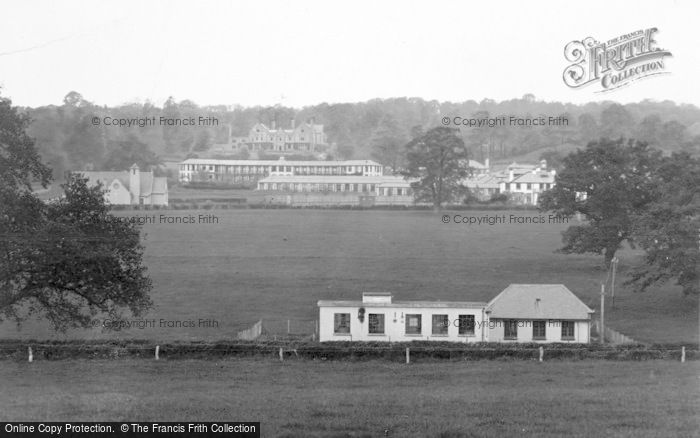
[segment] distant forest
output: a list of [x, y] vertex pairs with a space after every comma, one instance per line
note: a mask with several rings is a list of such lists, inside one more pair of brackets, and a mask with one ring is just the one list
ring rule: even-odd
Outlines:
[[[284, 107], [199, 106], [191, 101], [170, 99], [160, 108], [148, 103], [133, 103], [114, 107], [96, 106], [77, 92], [69, 92], [62, 105], [23, 109], [33, 120], [29, 132], [37, 141], [37, 147], [45, 161], [54, 169], [54, 177], [61, 181], [64, 171], [77, 169], [122, 170], [135, 162], [142, 166], [157, 166], [165, 160], [177, 160], [207, 152], [212, 145], [226, 143], [231, 126], [233, 136], [245, 136], [256, 121], [271, 126], [274, 120], [277, 127], [289, 127], [293, 118], [298, 123], [312, 119], [323, 126], [332, 147], [329, 159], [374, 159], [395, 169], [401, 168], [405, 158], [403, 145], [422, 132], [439, 125], [443, 117], [481, 118], [490, 116], [547, 117], [563, 116], [569, 120], [569, 126], [524, 127], [462, 128], [461, 132], [474, 160], [482, 161], [489, 156], [492, 162], [546, 158], [555, 168], [562, 157], [571, 151], [601, 137], [616, 138], [621, 136], [641, 140], [667, 152], [683, 150], [700, 156], [700, 109], [693, 105], [679, 105], [671, 101], [646, 101], [624, 105], [610, 101], [580, 105], [541, 101], [529, 93], [521, 98], [498, 102], [488, 99], [458, 103], [431, 101], [415, 98], [376, 99], [361, 103], [320, 104], [299, 109]], [[172, 126], [124, 127], [93, 125], [92, 118], [108, 116], [114, 118], [160, 117], [177, 118], [216, 116], [219, 126]]]

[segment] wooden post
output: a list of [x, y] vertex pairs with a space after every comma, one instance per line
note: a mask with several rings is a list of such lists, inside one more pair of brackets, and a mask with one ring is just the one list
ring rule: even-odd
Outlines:
[[601, 313], [600, 320], [600, 343], [604, 345], [605, 339], [604, 340], [605, 336], [604, 313], [604, 285], [601, 285], [601, 302], [600, 309]]
[[155, 352], [155, 360], [159, 360], [159, 345], [156, 345]]
[[281, 346], [279, 350], [279, 355], [280, 361], [283, 361], [283, 349]]
[[28, 361], [29, 363], [33, 362], [33, 353], [31, 347], [28, 347]]
[[410, 362], [410, 349], [408, 346], [406, 349], [406, 364], [409, 364]]
[[618, 260], [618, 258], [614, 257], [612, 261], [612, 270], [611, 289], [611, 293], [612, 303], [611, 307], [614, 311], [615, 305], [615, 277]]
[[290, 321], [288, 318], [287, 325], [287, 334], [290, 334], [291, 330], [290, 332]]
[[681, 355], [681, 363], [684, 363], [686, 358], [685, 346], [682, 346]]
[[540, 346], [539, 349], [539, 362], [541, 362], [543, 361], [543, 357], [544, 351], [542, 346]]

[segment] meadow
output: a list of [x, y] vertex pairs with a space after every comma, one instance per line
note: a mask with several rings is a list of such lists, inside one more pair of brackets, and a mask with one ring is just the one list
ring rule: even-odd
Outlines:
[[263, 437], [465, 437], [514, 436], [559, 437], [615, 436], [624, 437], [659, 436], [698, 436], [700, 400], [698, 362], [656, 361], [630, 362], [602, 361], [547, 362], [523, 361], [491, 361], [405, 364], [385, 362], [285, 361], [250, 359], [217, 360], [80, 360], [25, 362], [5, 361], [0, 368], [0, 421], [191, 421], [260, 421]]
[[[114, 333], [104, 333], [99, 324], [91, 330], [74, 330], [57, 335], [42, 321], [28, 320], [19, 331], [11, 321], [0, 324], [0, 338], [44, 339], [123, 338], [175, 341], [228, 339], [261, 318], [266, 326], [284, 330], [289, 318], [295, 331], [311, 332], [317, 313], [316, 302], [321, 299], [359, 299], [363, 291], [392, 291], [396, 300], [445, 300], [488, 301], [511, 283], [563, 283], [598, 312], [600, 286], [608, 274], [602, 266], [602, 256], [557, 254], [565, 224], [522, 224], [470, 225], [454, 223], [454, 215], [469, 216], [497, 215], [538, 216], [536, 211], [472, 211], [448, 212], [450, 223], [442, 223], [442, 214], [429, 211], [216, 209], [196, 210], [118, 211], [117, 216], [155, 215], [156, 222], [144, 225], [145, 262], [154, 285], [151, 295], [156, 306], [143, 318], [153, 320], [152, 326], [126, 328]], [[640, 253], [626, 248], [618, 254], [620, 260], [614, 311], [606, 302], [606, 325], [643, 342], [698, 342], [698, 298], [683, 297], [677, 287], [667, 284], [641, 293], [621, 285], [627, 271], [640, 260]], [[192, 216], [195, 223], [159, 223], [160, 215], [179, 219]], [[197, 223], [200, 215], [216, 215], [216, 223]]]

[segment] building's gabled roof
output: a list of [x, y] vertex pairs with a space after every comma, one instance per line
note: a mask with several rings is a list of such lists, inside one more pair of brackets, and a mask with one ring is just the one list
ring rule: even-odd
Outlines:
[[471, 160], [468, 160], [468, 167], [476, 169], [488, 169], [488, 167], [484, 164], [474, 160], [469, 159]]
[[535, 173], [528, 173], [515, 178], [511, 183], [554, 183], [555, 177], [553, 173], [546, 171], [542, 171]]
[[466, 179], [462, 182], [465, 187], [472, 188], [499, 188], [499, 180], [496, 176], [487, 174], [483, 174], [479, 175], [476, 175]]
[[[88, 185], [95, 185], [100, 181], [104, 189], [111, 190], [114, 181], [118, 180], [125, 189], [133, 194], [135, 189], [131, 187], [131, 180], [129, 171], [77, 171], [74, 173], [81, 174], [88, 179]], [[154, 177], [153, 171], [141, 171], [139, 174], [139, 188], [140, 196], [149, 196], [153, 193], [163, 194], [167, 193], [167, 177]], [[138, 168], [135, 164], [129, 169]]]
[[109, 189], [114, 180], [119, 180], [122, 185], [128, 190], [130, 185], [129, 171], [77, 171], [73, 173], [79, 174], [88, 179], [88, 185], [95, 185], [99, 182], [101, 182], [104, 189]]
[[563, 284], [511, 284], [498, 295], [488, 303], [486, 310], [492, 318], [523, 319], [568, 319], [579, 320], [588, 319], [593, 310], [587, 306]]

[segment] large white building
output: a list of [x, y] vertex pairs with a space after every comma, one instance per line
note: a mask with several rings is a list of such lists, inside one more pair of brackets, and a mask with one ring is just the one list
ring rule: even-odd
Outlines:
[[326, 175], [343, 176], [383, 176], [383, 166], [375, 161], [369, 160], [323, 161], [307, 161], [285, 160], [283, 156], [278, 160], [229, 160], [207, 159], [188, 159], [179, 164], [179, 179], [180, 183], [201, 182], [228, 184], [245, 184], [255, 187], [258, 180], [270, 176], [322, 176]]
[[[540, 196], [543, 192], [552, 188], [555, 184], [555, 170], [547, 170], [546, 161], [543, 160], [539, 166], [535, 166], [534, 169], [524, 169], [525, 171], [518, 174], [514, 167], [509, 166], [507, 170], [508, 178], [504, 180], [499, 181], [499, 188], [501, 193], [509, 193], [512, 201], [519, 204], [532, 205], [537, 205]], [[522, 167], [517, 170], [523, 170]]]
[[80, 171], [74, 172], [87, 178], [90, 185], [95, 185], [99, 182], [106, 191], [104, 200], [111, 205], [151, 205], [168, 206], [168, 186], [166, 177], [155, 177], [152, 171], [141, 171], [135, 163], [128, 171]]
[[283, 204], [294, 206], [355, 206], [368, 207], [381, 205], [400, 206], [411, 206], [415, 204], [414, 192], [411, 186], [411, 182], [399, 176], [368, 176], [340, 175], [280, 176], [268, 176], [258, 181], [257, 190], [269, 192], [270, 203]]
[[319, 341], [371, 341], [404, 342], [416, 340], [445, 341], [469, 343], [480, 342], [550, 343], [557, 342], [590, 343], [590, 322], [593, 311], [563, 285], [553, 284], [512, 284], [489, 302], [394, 301], [391, 293], [384, 292], [364, 293], [361, 301], [319, 300]]
[[248, 136], [236, 137], [232, 136], [232, 127], [229, 126], [228, 144], [215, 144], [213, 150], [226, 153], [238, 153], [244, 150], [251, 152], [265, 152], [283, 155], [288, 154], [316, 155], [326, 152], [328, 145], [327, 137], [322, 124], [317, 124], [312, 120], [296, 125], [295, 120], [292, 119], [290, 128], [278, 128], [273, 120], [271, 128], [262, 123], [256, 123], [249, 131]]
[[541, 160], [539, 164], [526, 164], [512, 163], [505, 168], [497, 171], [478, 169], [473, 175], [462, 182], [477, 198], [483, 201], [487, 200], [498, 194], [508, 194], [511, 201], [517, 204], [532, 205], [537, 205], [540, 195], [545, 191], [554, 187], [556, 172], [552, 169], [548, 169], [546, 160]]

